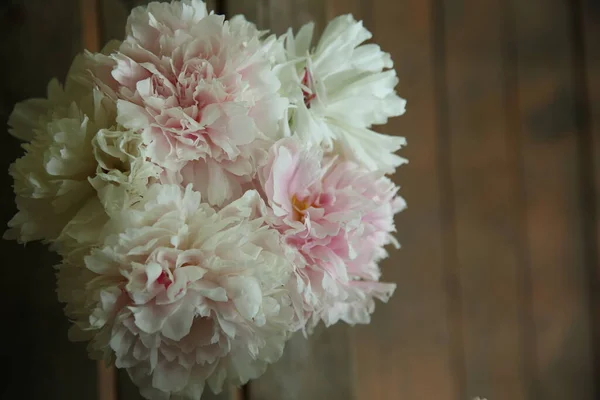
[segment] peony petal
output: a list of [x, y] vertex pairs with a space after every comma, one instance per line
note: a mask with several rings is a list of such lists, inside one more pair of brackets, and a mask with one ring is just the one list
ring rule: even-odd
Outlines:
[[189, 333], [194, 319], [194, 306], [186, 304], [181, 306], [167, 318], [162, 328], [163, 335], [168, 338], [176, 341], [180, 340]]
[[262, 293], [259, 282], [251, 278], [239, 277], [233, 277], [228, 279], [226, 284], [229, 295], [232, 299], [237, 309], [244, 318], [251, 319], [256, 316], [260, 308], [262, 301]]

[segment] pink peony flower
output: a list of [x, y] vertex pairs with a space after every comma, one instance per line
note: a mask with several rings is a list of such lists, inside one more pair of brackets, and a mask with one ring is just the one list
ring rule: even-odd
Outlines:
[[204, 2], [197, 0], [188, 0], [174, 3], [153, 3], [133, 10], [127, 22], [127, 38], [112, 56], [112, 78], [108, 78], [103, 70], [98, 72], [101, 87], [118, 97], [118, 123], [141, 133], [149, 159], [164, 168], [164, 179], [184, 185], [193, 184], [195, 190], [205, 193], [209, 203], [220, 206], [242, 195], [242, 184], [251, 180], [256, 172], [256, 166], [278, 133], [278, 125], [288, 101], [278, 96], [279, 80], [272, 72], [261, 37], [262, 33], [240, 16], [225, 22], [223, 16], [208, 14]]
[[272, 210], [272, 225], [282, 233], [288, 243], [298, 250], [303, 257], [305, 265], [297, 269], [298, 283], [307, 310], [313, 311], [313, 324], [321, 319], [329, 326], [341, 319], [351, 324], [368, 323], [374, 308], [374, 297], [386, 302], [395, 289], [395, 284], [379, 283], [380, 273], [377, 262], [387, 256], [384, 246], [389, 243], [397, 244], [391, 233], [395, 230], [393, 216], [404, 207], [404, 201], [396, 195], [398, 188], [387, 178], [378, 173], [371, 172], [353, 162], [341, 161], [336, 158], [324, 158], [321, 149], [304, 147], [296, 138], [286, 138], [276, 143], [271, 150], [268, 161], [259, 173], [263, 191]]
[[76, 321], [72, 334], [73, 339], [91, 340], [91, 352], [110, 359], [114, 353], [117, 368], [125, 368], [145, 398], [158, 400], [176, 398], [199, 399], [206, 383], [218, 394], [225, 380], [238, 386], [261, 375], [268, 364], [279, 359], [290, 332], [298, 328], [291, 297], [285, 288], [293, 269], [279, 233], [264, 224], [264, 204], [256, 191], [250, 191], [218, 212], [200, 200], [200, 194], [189, 187], [183, 191], [178, 185], [153, 185], [137, 208], [125, 210], [113, 221], [112, 233], [106, 237], [103, 244], [81, 260], [66, 260], [59, 273], [59, 299], [67, 304], [66, 313]]

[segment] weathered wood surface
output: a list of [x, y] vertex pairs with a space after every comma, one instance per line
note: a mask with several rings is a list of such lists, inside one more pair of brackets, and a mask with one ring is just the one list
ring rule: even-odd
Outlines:
[[329, 17], [349, 12], [364, 20], [365, 26], [374, 33], [373, 41], [391, 54], [400, 81], [397, 88], [400, 95], [408, 100], [407, 113], [379, 128], [383, 133], [406, 136], [408, 144], [401, 154], [409, 160], [409, 164], [400, 168], [394, 179], [401, 187], [401, 193], [408, 201], [408, 209], [397, 216], [396, 221], [401, 249], [393, 252], [390, 258], [382, 263], [383, 279], [397, 283], [396, 293], [389, 303], [376, 308], [371, 325], [353, 328], [345, 327], [353, 336], [356, 399], [430, 399], [459, 400], [457, 380], [460, 369], [453, 345], [460, 344], [458, 334], [450, 324], [456, 309], [457, 299], [448, 298], [444, 260], [443, 228], [447, 223], [449, 214], [441, 185], [443, 163], [446, 159], [438, 129], [442, 121], [436, 111], [438, 107], [437, 58], [433, 44], [435, 33], [433, 15], [435, 3], [430, 0], [408, 0], [393, 2], [385, 0], [339, 1], [331, 1]]
[[[581, 166], [583, 174], [583, 211], [586, 216], [584, 221], [587, 256], [585, 262], [588, 267], [588, 278], [590, 285], [590, 291], [591, 317], [593, 326], [594, 358], [594, 382], [600, 382], [600, 231], [600, 10], [599, 3], [594, 0], [585, 0], [578, 2], [580, 9], [575, 9], [574, 21], [582, 21], [574, 26], [575, 37], [576, 43], [574, 48], [576, 67], [582, 64], [582, 69], [574, 75], [577, 95], [578, 125], [581, 137], [580, 145], [582, 161]], [[595, 387], [596, 398], [600, 393], [600, 389]]]
[[[30, 399], [67, 400], [94, 399], [96, 392], [96, 375], [95, 364], [88, 360], [84, 344], [72, 344], [67, 338], [68, 322], [56, 297], [53, 265], [58, 261], [40, 244], [23, 246], [11, 241], [0, 240], [0, 251], [4, 257], [0, 275], [0, 292], [3, 313], [0, 334], [2, 345], [0, 356], [4, 365], [0, 397], [4, 399]], [[63, 79], [73, 58], [82, 48], [82, 33], [78, 0], [33, 0], [5, 2], [0, 3], [0, 46], [2, 70], [0, 105], [0, 123], [4, 128], [15, 103], [31, 97], [44, 97], [49, 79], [56, 77]], [[1, 152], [2, 187], [1, 204], [3, 225], [15, 214], [14, 196], [11, 189], [12, 179], [6, 174], [9, 164], [22, 154], [19, 142], [8, 135], [7, 129], [3, 128]]]
[[534, 351], [534, 370], [531, 379], [533, 386], [532, 398], [555, 399], [595, 399], [592, 365], [591, 320], [587, 269], [597, 267], [586, 263], [584, 224], [588, 216], [584, 214], [580, 144], [582, 136], [577, 123], [578, 103], [574, 79], [576, 75], [583, 73], [582, 65], [575, 65], [573, 25], [582, 23], [572, 18], [577, 3], [566, 0], [534, 0], [523, 2], [514, 0], [515, 33], [512, 42], [516, 49], [517, 94], [512, 103], [518, 105], [518, 116], [516, 126], [521, 142], [521, 159], [526, 235], [530, 276], [531, 320], [530, 342]]
[[501, 0], [474, 0], [461, 2], [460, 7], [452, 0], [443, 1], [443, 15], [438, 22], [443, 41], [437, 51], [444, 55], [442, 62], [445, 68], [442, 113], [440, 128], [447, 165], [441, 201], [449, 202], [450, 220], [444, 232], [448, 250], [454, 248], [444, 256], [451, 275], [449, 285], [457, 287], [452, 297], [460, 302], [460, 312], [450, 318], [461, 318], [463, 375], [459, 382], [460, 398], [471, 398], [478, 395], [493, 399], [507, 399], [522, 400], [527, 398], [525, 366], [526, 349], [522, 340], [524, 327], [521, 315], [524, 306], [519, 285], [521, 276], [519, 214], [517, 175], [512, 154], [515, 150], [507, 137], [510, 126], [507, 109], [510, 90], [504, 57], [505, 2]]

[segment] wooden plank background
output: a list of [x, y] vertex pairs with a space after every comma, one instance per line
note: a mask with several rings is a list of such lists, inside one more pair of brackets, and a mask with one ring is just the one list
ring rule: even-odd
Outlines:
[[[2, 318], [0, 333], [0, 358], [4, 367], [0, 389], [0, 399], [36, 399], [69, 400], [94, 399], [96, 392], [96, 365], [87, 359], [85, 345], [70, 343], [67, 338], [68, 323], [56, 298], [53, 266], [58, 260], [39, 244], [31, 244], [25, 248], [13, 242], [0, 240], [0, 251], [3, 255], [0, 283]], [[0, 123], [4, 128], [15, 103], [27, 98], [44, 96], [47, 84], [52, 77], [64, 78], [73, 58], [82, 48], [83, 30], [79, 0], [33, 0], [29, 1], [9, 1], [0, 3], [0, 51], [2, 76], [0, 80]], [[1, 149], [2, 188], [1, 197], [1, 212], [4, 226], [15, 212], [14, 197], [11, 190], [12, 180], [7, 173], [9, 164], [21, 154], [20, 142], [9, 136], [5, 127]]]
[[[221, 396], [205, 395], [204, 400], [469, 400], [478, 395], [493, 400], [591, 400], [600, 398], [600, 299], [599, 295], [600, 213], [600, 2], [590, 0], [212, 0], [208, 6], [230, 16], [238, 13], [278, 34], [312, 20], [320, 33], [329, 19], [350, 11], [374, 33], [374, 40], [392, 55], [400, 80], [398, 92], [409, 101], [407, 114], [392, 121], [380, 131], [406, 136], [410, 145], [402, 152], [410, 161], [395, 176], [410, 207], [396, 218], [402, 249], [383, 263], [384, 278], [399, 284], [391, 303], [378, 306], [370, 326], [351, 327], [341, 324], [327, 330], [321, 328], [307, 340], [298, 334], [289, 342], [282, 360], [244, 388], [228, 388]], [[67, 342], [67, 323], [55, 298], [51, 255], [38, 245], [23, 247], [3, 240], [0, 245], [6, 261], [0, 282], [5, 314], [1, 355], [8, 372], [0, 389], [0, 398], [131, 400], [142, 399], [125, 375], [87, 361], [84, 346]], [[4, 73], [1, 83], [0, 112], [4, 126], [15, 102], [43, 94], [48, 80], [54, 76], [63, 77], [73, 56], [85, 47], [95, 51], [108, 39], [122, 38], [128, 11], [147, 0], [13, 0], [0, 4], [1, 54]], [[17, 141], [5, 135], [2, 149], [4, 170], [20, 153]], [[14, 214], [13, 193], [2, 191], [4, 222]], [[12, 183], [5, 173], [1, 182], [6, 189]]]

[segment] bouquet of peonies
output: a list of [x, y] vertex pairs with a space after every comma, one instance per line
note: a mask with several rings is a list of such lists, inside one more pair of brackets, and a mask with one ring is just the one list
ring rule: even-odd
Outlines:
[[259, 376], [281, 356], [287, 339], [296, 331], [310, 332], [321, 320], [327, 327], [341, 320], [350, 324], [369, 323], [375, 298], [387, 302], [396, 285], [379, 282], [379, 261], [387, 256], [384, 245], [394, 243], [394, 214], [406, 206], [393, 182], [385, 176], [406, 160], [394, 154], [406, 140], [376, 133], [370, 128], [404, 112], [406, 102], [393, 91], [397, 81], [390, 56], [374, 44], [362, 44], [372, 35], [349, 15], [334, 18], [313, 47], [313, 23], [279, 37], [260, 31], [240, 15], [229, 20], [208, 11], [201, 0], [183, 0], [137, 7], [128, 18], [125, 41], [108, 44], [100, 54], [86, 52], [75, 59], [63, 85], [51, 81], [46, 99], [31, 99], [17, 105], [9, 121], [11, 134], [24, 141], [25, 154], [10, 167], [18, 209], [5, 236], [23, 243], [41, 239], [63, 258], [57, 269], [59, 298], [73, 324], [70, 339], [89, 341], [90, 356], [125, 369], [147, 399], [199, 399], [206, 385], [218, 393], [225, 383], [239, 385]]

